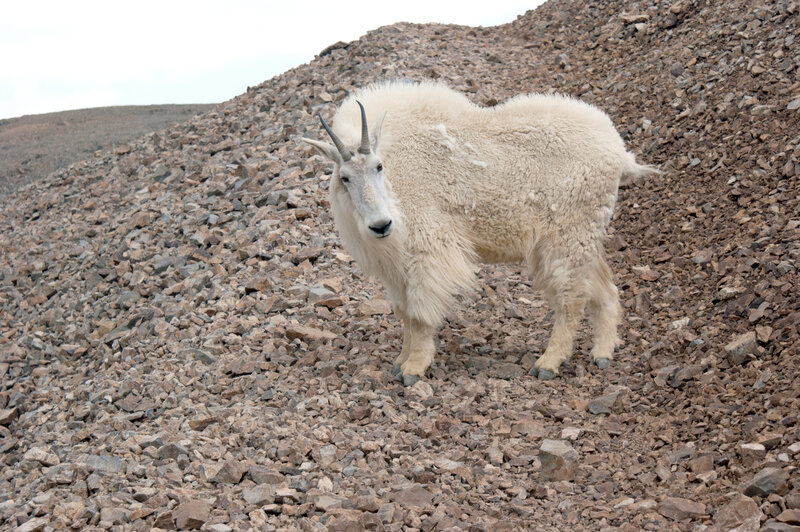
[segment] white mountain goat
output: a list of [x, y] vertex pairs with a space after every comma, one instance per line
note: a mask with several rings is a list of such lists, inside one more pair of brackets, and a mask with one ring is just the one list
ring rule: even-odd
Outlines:
[[[577, 326], [587, 304], [594, 330], [593, 361], [604, 369], [614, 353], [621, 308], [612, 275], [604, 257], [603, 241], [616, 202], [619, 182], [659, 171], [636, 163], [606, 114], [586, 103], [558, 95], [523, 94], [493, 108], [480, 108], [463, 95], [437, 83], [386, 82], [365, 87], [347, 98], [334, 116], [332, 129], [319, 117], [334, 144], [303, 138], [336, 165], [330, 185], [330, 202], [342, 243], [366, 273], [380, 278], [404, 326], [402, 349], [392, 371], [409, 386], [425, 374], [435, 354], [434, 336], [458, 294], [474, 286], [478, 261], [525, 263], [537, 288], [542, 289], [555, 312], [553, 331], [545, 352], [535, 363], [540, 379], [553, 378], [571, 353]], [[379, 118], [368, 130], [365, 108]]]

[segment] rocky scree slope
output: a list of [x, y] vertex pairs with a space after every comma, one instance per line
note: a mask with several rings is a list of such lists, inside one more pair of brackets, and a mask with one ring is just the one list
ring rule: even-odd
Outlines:
[[[681, 1], [550, 2], [507, 25], [490, 28], [399, 24], [378, 29], [355, 43], [333, 45], [311, 63], [286, 72], [205, 114], [54, 174], [3, 199], [0, 211], [0, 434], [0, 517], [9, 528], [172, 529], [433, 530], [488, 529], [633, 530], [785, 530], [798, 523], [799, 489], [798, 289], [800, 137], [800, 8], [796, 2]], [[625, 306], [624, 343], [612, 367], [602, 372], [588, 364], [588, 337], [582, 328], [576, 353], [560, 379], [543, 383], [526, 374], [546, 342], [548, 311], [517, 267], [485, 266], [478, 293], [467, 296], [440, 333], [439, 355], [428, 379], [406, 389], [396, 383], [388, 371], [400, 344], [400, 329], [377, 283], [365, 279], [337, 241], [326, 201], [329, 166], [298, 141], [301, 135], [321, 136], [315, 113], [329, 115], [350, 89], [384, 78], [440, 79], [486, 106], [526, 91], [560, 90], [607, 110], [640, 160], [659, 165], [665, 174], [622, 190], [607, 249]]]

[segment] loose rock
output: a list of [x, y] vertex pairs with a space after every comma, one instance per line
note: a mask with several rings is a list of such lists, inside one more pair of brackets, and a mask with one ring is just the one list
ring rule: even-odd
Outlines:
[[565, 480], [570, 481], [574, 479], [577, 473], [579, 456], [577, 452], [568, 444], [562, 441], [545, 439], [540, 447], [541, 473], [542, 479], [546, 481], [558, 481]]

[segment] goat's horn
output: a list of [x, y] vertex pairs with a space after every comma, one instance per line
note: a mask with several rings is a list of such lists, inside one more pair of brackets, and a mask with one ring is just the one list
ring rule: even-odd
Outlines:
[[359, 105], [361, 113], [362, 127], [362, 131], [361, 144], [358, 151], [363, 154], [369, 154], [371, 151], [368, 129], [365, 110], [362, 104], [359, 101], [355, 102]]
[[341, 156], [344, 161], [349, 161], [351, 158], [351, 154], [345, 147], [339, 138], [335, 135], [331, 129], [325, 121], [320, 113], [318, 113], [319, 118], [323, 127], [331, 138], [334, 144]]

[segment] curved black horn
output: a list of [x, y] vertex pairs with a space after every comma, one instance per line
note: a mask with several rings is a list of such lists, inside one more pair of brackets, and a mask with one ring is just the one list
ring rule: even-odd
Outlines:
[[331, 129], [325, 121], [320, 113], [317, 113], [323, 127], [331, 138], [334, 144], [341, 156], [344, 161], [349, 161], [351, 158], [351, 154], [345, 147], [339, 138], [335, 135]]
[[358, 101], [356, 101], [360, 108], [361, 114], [362, 128], [362, 132], [361, 143], [358, 152], [364, 154], [369, 154], [371, 151], [368, 129], [365, 110], [362, 104]]

